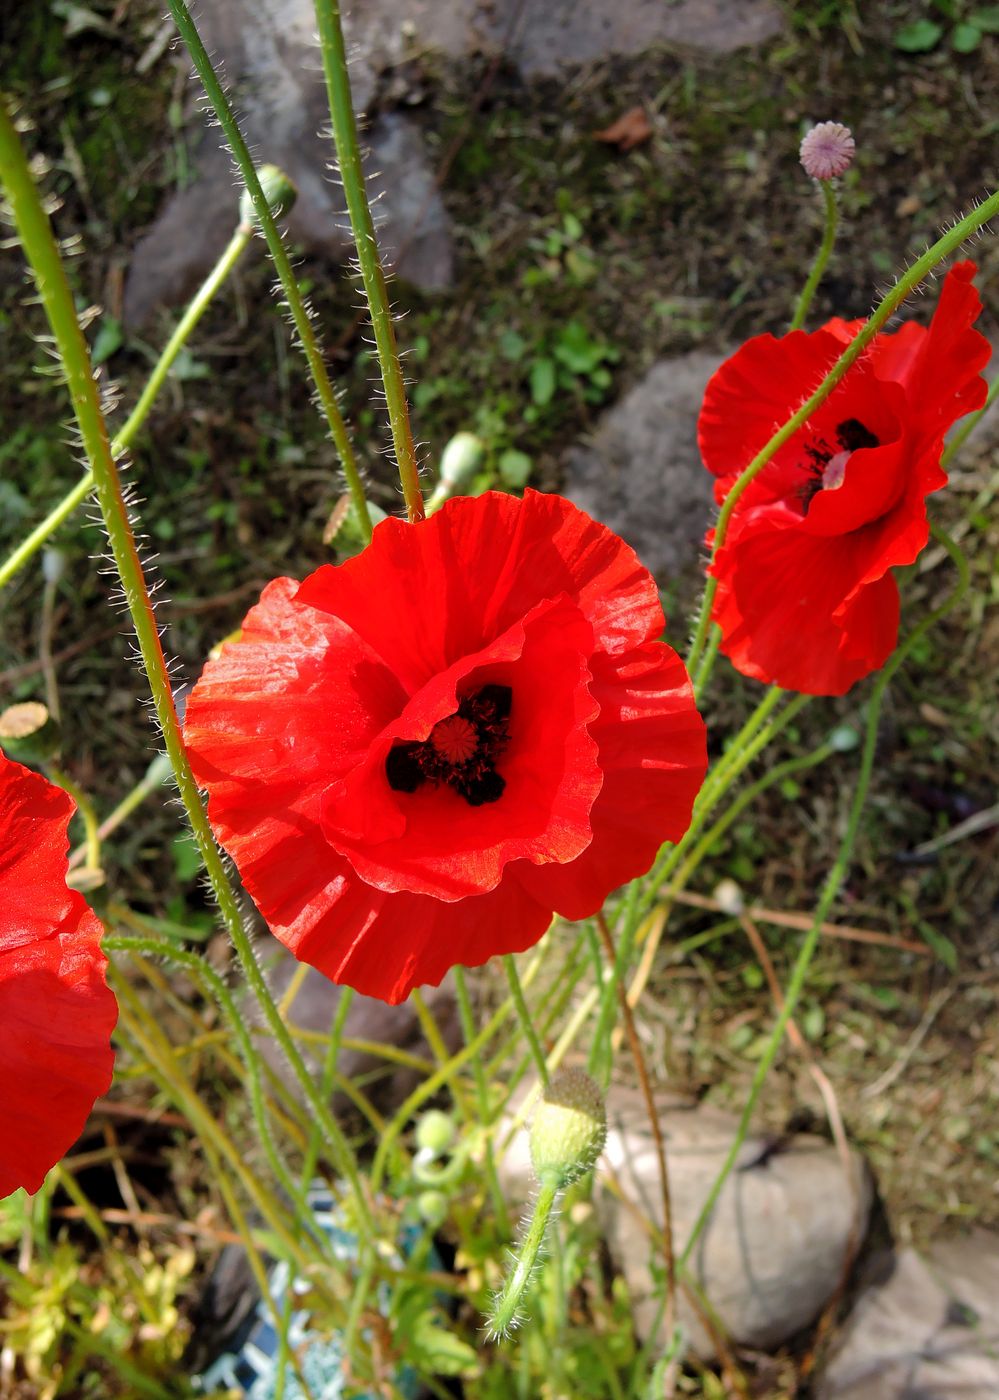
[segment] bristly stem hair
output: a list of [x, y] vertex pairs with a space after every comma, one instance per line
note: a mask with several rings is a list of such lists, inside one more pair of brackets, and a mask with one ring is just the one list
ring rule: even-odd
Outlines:
[[335, 148], [380, 366], [390, 426], [408, 519], [413, 523], [424, 518], [425, 510], [403, 376], [395, 337], [386, 282], [365, 187], [338, 0], [315, 0], [315, 10]]

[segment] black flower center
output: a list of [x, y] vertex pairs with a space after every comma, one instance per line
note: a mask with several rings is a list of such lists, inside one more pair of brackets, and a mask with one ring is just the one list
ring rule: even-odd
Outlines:
[[821, 489], [834, 489], [842, 484], [846, 456], [857, 450], [880, 446], [879, 439], [859, 420], [850, 418], [838, 424], [835, 431], [838, 448], [831, 448], [825, 438], [814, 437], [804, 445], [804, 453], [808, 460], [801, 465], [808, 476], [801, 489], [803, 507], [806, 514], [813, 499]]
[[497, 801], [505, 789], [505, 780], [496, 770], [496, 762], [509, 740], [508, 724], [512, 703], [512, 689], [506, 685], [489, 684], [463, 698], [454, 714], [438, 722], [426, 742], [400, 741], [392, 746], [386, 760], [386, 776], [390, 787], [396, 791], [414, 793], [423, 783], [447, 784], [470, 805], [477, 806]]

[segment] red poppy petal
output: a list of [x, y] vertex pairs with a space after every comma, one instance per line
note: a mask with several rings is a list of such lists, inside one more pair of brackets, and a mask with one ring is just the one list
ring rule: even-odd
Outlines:
[[217, 808], [230, 805], [235, 822], [247, 785], [275, 780], [320, 790], [362, 759], [369, 743], [399, 711], [406, 700], [398, 682], [360, 638], [339, 621], [294, 601], [298, 586], [292, 579], [278, 579], [269, 584], [245, 620], [238, 640], [224, 644], [220, 656], [209, 661], [187, 701], [184, 732], [195, 775], [201, 785], [209, 788]]
[[383, 894], [373, 891], [372, 917], [351, 940], [345, 937], [342, 921], [334, 916], [316, 923], [311, 933], [290, 945], [298, 957], [314, 966], [335, 981], [346, 983], [363, 993], [398, 1005], [417, 985], [437, 985], [454, 964], [475, 968], [494, 956], [523, 951], [537, 942], [552, 921], [551, 906], [537, 901], [516, 879], [508, 876], [491, 892], [449, 904], [417, 893]]
[[574, 600], [593, 627], [597, 647], [616, 652], [660, 634], [664, 624], [654, 581], [628, 545], [561, 497], [527, 491], [522, 501], [502, 493], [450, 500], [428, 520], [413, 525], [392, 519], [377, 525], [370, 547], [341, 566], [324, 566], [302, 584], [298, 599], [343, 620], [380, 655], [411, 696], [440, 672], [502, 635], [542, 599], [565, 595]]
[[971, 327], [983, 308], [973, 280], [978, 268], [971, 260], [956, 263], [947, 274], [928, 330], [909, 322], [896, 333], [877, 336], [870, 355], [877, 377], [903, 384], [913, 420], [927, 433], [943, 432], [959, 417], [983, 405], [988, 389], [979, 372], [988, 364], [992, 352], [989, 341]]
[[80, 917], [88, 909], [81, 895], [66, 888], [68, 836], [67, 828], [76, 806], [66, 792], [0, 753], [0, 953], [31, 943]]
[[600, 703], [600, 716], [589, 728], [599, 743], [599, 761], [604, 773], [604, 784], [592, 810], [593, 841], [577, 859], [566, 865], [514, 869], [518, 879], [540, 900], [547, 900], [567, 919], [587, 918], [600, 908], [609, 891], [648, 871], [664, 841], [678, 841], [689, 825], [693, 803], [707, 769], [706, 728], [695, 707], [691, 683], [681, 660], [667, 645], [652, 642], [622, 658], [595, 659], [591, 690]]
[[727, 478], [740, 473], [794, 411], [814, 391], [843, 349], [835, 338], [821, 331], [810, 334], [797, 330], [779, 339], [767, 334], [749, 340], [717, 370], [708, 383], [698, 423], [698, 440], [705, 467], [719, 478]]
[[870, 595], [871, 606], [879, 608], [879, 617], [863, 627], [862, 637], [876, 641], [876, 650], [858, 655], [858, 639], [849, 639], [844, 629], [852, 612], [836, 613], [848, 599], [852, 599], [865, 578], [876, 571], [877, 541], [862, 531], [843, 537], [814, 537], [797, 530], [762, 531], [744, 532], [733, 547], [721, 550], [714, 568], [725, 581], [716, 598], [713, 616], [723, 631], [722, 649], [740, 672], [765, 682], [807, 694], [834, 695], [845, 693], [858, 679], [881, 666], [895, 643], [885, 644], [891, 624], [883, 615], [892, 591], [884, 586]]
[[[495, 642], [437, 676], [414, 697], [404, 713], [370, 747], [367, 760], [323, 795], [322, 825], [329, 840], [367, 884], [389, 892], [409, 891], [454, 901], [495, 888], [508, 861], [561, 862], [573, 859], [592, 839], [588, 814], [602, 782], [596, 744], [585, 728], [598, 709], [587, 688], [592, 629], [575, 604], [564, 598], [542, 603]], [[436, 724], [456, 711], [459, 691], [467, 695], [491, 683], [511, 687], [510, 741], [496, 764], [506, 786], [499, 800], [473, 807], [448, 786], [425, 784], [411, 794], [390, 789], [385, 761], [394, 740], [426, 741]]]

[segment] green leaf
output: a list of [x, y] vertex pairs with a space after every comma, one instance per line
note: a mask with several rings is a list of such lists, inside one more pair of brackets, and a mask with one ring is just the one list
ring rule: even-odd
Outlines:
[[958, 969], [958, 957], [956, 947], [949, 938], [924, 921], [919, 919], [918, 929], [925, 941], [939, 961], [952, 973], [956, 973]]
[[94, 365], [99, 366], [108, 360], [122, 345], [125, 340], [120, 322], [111, 316], [105, 316], [100, 322], [91, 351], [91, 358]]
[[532, 459], [526, 454], [515, 449], [507, 449], [500, 456], [498, 462], [498, 470], [505, 485], [512, 489], [521, 489], [526, 485], [533, 467]]
[[960, 23], [952, 30], [951, 43], [954, 50], [959, 53], [971, 53], [977, 49], [981, 41], [982, 31], [974, 25], [967, 23]]
[[417, 1366], [429, 1372], [447, 1376], [474, 1375], [478, 1368], [478, 1353], [471, 1345], [445, 1328], [431, 1321], [425, 1313], [412, 1319], [411, 1327], [406, 1330], [406, 1347], [408, 1356]]
[[171, 846], [171, 850], [176, 878], [182, 883], [187, 883], [195, 879], [201, 870], [201, 858], [193, 839], [186, 833], [174, 837]]
[[894, 38], [895, 47], [905, 52], [912, 53], [928, 52], [936, 46], [943, 34], [943, 26], [931, 20], [923, 19], [903, 27], [896, 32]]
[[539, 407], [543, 407], [550, 403], [554, 395], [556, 384], [556, 377], [555, 366], [552, 360], [547, 358], [538, 358], [533, 361], [530, 370], [530, 384], [532, 400]]
[[967, 23], [983, 33], [995, 34], [999, 33], [999, 6], [989, 6], [973, 11], [968, 17]]

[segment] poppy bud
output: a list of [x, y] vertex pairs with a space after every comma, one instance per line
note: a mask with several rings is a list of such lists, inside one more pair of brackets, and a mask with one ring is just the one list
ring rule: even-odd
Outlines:
[[441, 454], [438, 483], [427, 503], [427, 513], [431, 514], [450, 497], [466, 490], [482, 463], [484, 455], [484, 444], [478, 436], [468, 431], [461, 431], [451, 437]]
[[415, 1135], [418, 1148], [431, 1159], [441, 1156], [448, 1150], [455, 1136], [455, 1126], [449, 1115], [440, 1110], [430, 1110], [422, 1116], [417, 1125]]
[[602, 1093], [597, 1083], [581, 1069], [559, 1069], [546, 1088], [535, 1112], [529, 1138], [532, 1164], [540, 1181], [554, 1180], [560, 1188], [570, 1185], [592, 1169], [604, 1146], [607, 1131], [606, 1114]]
[[[286, 174], [276, 166], [267, 164], [259, 168], [258, 176], [268, 207], [275, 219], [280, 219], [289, 213], [297, 199], [297, 188]], [[243, 224], [252, 226], [257, 222], [255, 208], [248, 189], [244, 189], [240, 197], [239, 210], [240, 220]]]
[[809, 130], [801, 141], [799, 154], [801, 163], [808, 175], [817, 180], [825, 181], [842, 175], [849, 168], [855, 153], [855, 141], [849, 128], [839, 123], [830, 121], [818, 124]]
[[420, 1193], [417, 1199], [417, 1209], [423, 1221], [433, 1229], [438, 1229], [447, 1217], [448, 1211], [448, 1198], [444, 1193], [438, 1190], [429, 1189]]
[[51, 716], [45, 705], [39, 702], [29, 701], [10, 706], [0, 714], [0, 747], [8, 757], [22, 763], [37, 765], [58, 755], [61, 745], [61, 731], [59, 725]]

